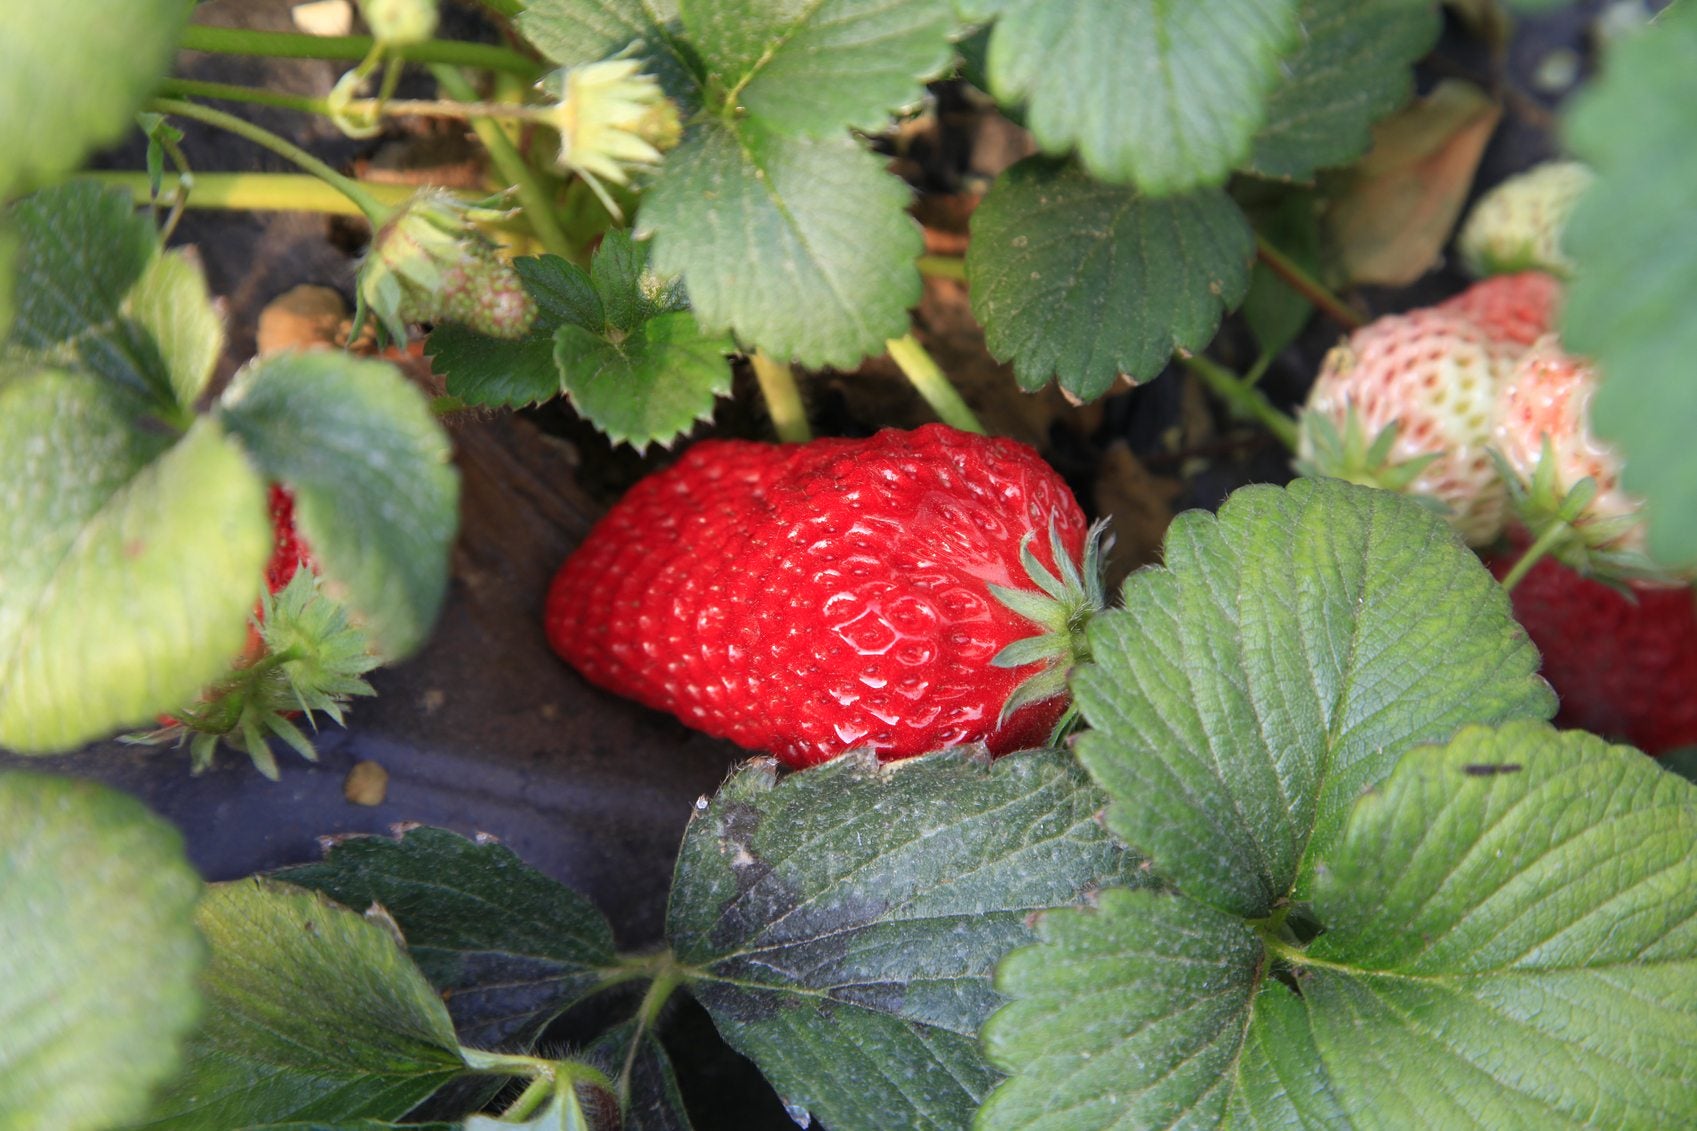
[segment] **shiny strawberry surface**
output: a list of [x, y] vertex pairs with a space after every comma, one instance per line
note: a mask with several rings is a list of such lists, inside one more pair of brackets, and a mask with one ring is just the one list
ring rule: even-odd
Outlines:
[[833, 439], [779, 446], [733, 441], [698, 442], [673, 466], [641, 482], [601, 521], [559, 571], [549, 593], [544, 622], [553, 647], [592, 683], [674, 714], [690, 725], [804, 767], [858, 746], [889, 760], [981, 740], [997, 753], [1040, 743], [1065, 707], [1061, 697], [1028, 706], [998, 727], [1002, 704], [1034, 667], [1003, 669], [989, 663], [1004, 646], [1039, 630], [993, 598], [988, 585], [1031, 588], [1018, 553], [1025, 534], [1035, 535], [1033, 550], [1049, 569], [1048, 530], [1053, 521], [1069, 554], [1082, 553], [1085, 519], [1060, 477], [1025, 445], [932, 425], [910, 432], [889, 430], [864, 440]]

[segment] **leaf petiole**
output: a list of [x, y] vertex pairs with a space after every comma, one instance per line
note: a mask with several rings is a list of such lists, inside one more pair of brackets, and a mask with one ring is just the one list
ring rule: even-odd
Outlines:
[[961, 430], [982, 435], [986, 430], [935, 361], [913, 334], [887, 342], [888, 353], [910, 383], [943, 422]]

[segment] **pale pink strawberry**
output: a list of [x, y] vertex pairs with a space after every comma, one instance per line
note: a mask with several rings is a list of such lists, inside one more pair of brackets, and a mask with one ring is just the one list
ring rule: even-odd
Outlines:
[[1497, 394], [1522, 347], [1486, 332], [1471, 319], [1452, 310], [1429, 308], [1383, 317], [1359, 329], [1328, 355], [1309, 396], [1300, 434], [1298, 469], [1305, 474], [1330, 476], [1402, 492], [1439, 504], [1465, 539], [1476, 546], [1490, 542], [1501, 532], [1506, 512], [1506, 490], [1488, 451]]
[[1553, 329], [1562, 294], [1562, 284], [1555, 277], [1540, 271], [1525, 271], [1515, 274], [1494, 276], [1475, 284], [1459, 294], [1439, 304], [1436, 309], [1462, 315], [1492, 338], [1526, 348]]
[[[1590, 405], [1600, 378], [1593, 364], [1565, 353], [1553, 333], [1540, 339], [1521, 359], [1499, 392], [1493, 441], [1515, 481], [1511, 485], [1519, 515], [1537, 535], [1559, 521], [1570, 527], [1574, 538], [1551, 552], [1582, 569], [1590, 553], [1639, 552], [1643, 548], [1642, 501], [1620, 488], [1622, 461], [1616, 450], [1596, 437], [1590, 425]], [[1580, 507], [1568, 495], [1585, 478], [1595, 482], [1595, 494]]]

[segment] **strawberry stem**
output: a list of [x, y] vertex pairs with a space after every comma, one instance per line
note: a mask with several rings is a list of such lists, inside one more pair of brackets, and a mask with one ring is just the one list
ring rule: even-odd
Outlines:
[[1276, 408], [1260, 390], [1234, 372], [1201, 355], [1188, 355], [1180, 359], [1184, 366], [1203, 380], [1208, 387], [1237, 410], [1262, 424], [1293, 452], [1298, 448], [1299, 431], [1296, 422], [1287, 414]]
[[[527, 220], [532, 230], [548, 251], [567, 259], [575, 259], [575, 249], [558, 223], [548, 188], [525, 160], [491, 111], [485, 107], [469, 107], [465, 110], [477, 109], [482, 116], [472, 118], [470, 123], [500, 174], [515, 186]], [[465, 104], [476, 99], [476, 90], [457, 69], [439, 64], [430, 69], [439, 86], [453, 98]], [[530, 112], [527, 108], [509, 107], [506, 109]], [[401, 104], [391, 103], [392, 108]]]
[[1564, 523], [1552, 523], [1538, 537], [1499, 582], [1506, 593], [1510, 593], [1538, 562], [1564, 539], [1570, 536], [1569, 527]]
[[381, 227], [393, 211], [358, 182], [340, 173], [299, 147], [272, 132], [233, 115], [194, 103], [165, 98], [155, 98], [148, 108], [157, 113], [191, 119], [236, 134], [285, 158], [332, 187], [355, 205], [376, 229]]
[[[245, 173], [196, 171], [193, 175], [193, 187], [183, 206], [193, 209], [220, 209], [244, 211], [299, 211], [344, 215], [365, 214], [344, 195], [315, 176], [289, 173]], [[130, 191], [139, 204], [148, 204], [152, 199], [148, 173], [97, 171], [78, 175], [101, 183]], [[385, 205], [400, 205], [416, 192], [414, 186], [361, 183], [362, 188]]]
[[765, 401], [777, 436], [782, 442], [806, 442], [812, 438], [803, 401], [793, 372], [788, 364], [776, 360], [758, 349], [749, 359]]
[[965, 282], [967, 278], [964, 257], [928, 254], [919, 257], [917, 265], [922, 276], [961, 282]]
[[1311, 276], [1300, 266], [1277, 249], [1263, 236], [1256, 234], [1258, 258], [1294, 290], [1344, 329], [1353, 330], [1364, 324], [1364, 318]]
[[901, 338], [887, 341], [888, 352], [913, 387], [943, 422], [962, 431], [984, 435], [986, 430], [935, 361], [913, 334], [909, 333]]
[[[277, 58], [302, 58], [357, 61], [368, 58], [376, 42], [371, 36], [322, 36], [191, 24], [185, 29], [179, 44], [183, 50], [215, 54], [250, 55]], [[439, 63], [511, 72], [531, 78], [542, 69], [532, 57], [498, 46], [450, 40], [430, 40], [422, 43], [386, 48], [393, 56], [410, 62]]]

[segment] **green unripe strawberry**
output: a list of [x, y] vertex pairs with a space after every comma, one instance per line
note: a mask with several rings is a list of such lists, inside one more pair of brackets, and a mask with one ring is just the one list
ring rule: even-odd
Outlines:
[[448, 321], [461, 323], [489, 336], [510, 339], [524, 336], [535, 319], [536, 308], [515, 269], [501, 257], [497, 248], [474, 229], [467, 215], [467, 205], [442, 190], [428, 189], [420, 191], [377, 232], [356, 284], [360, 300], [393, 339], [404, 342], [410, 323]]

